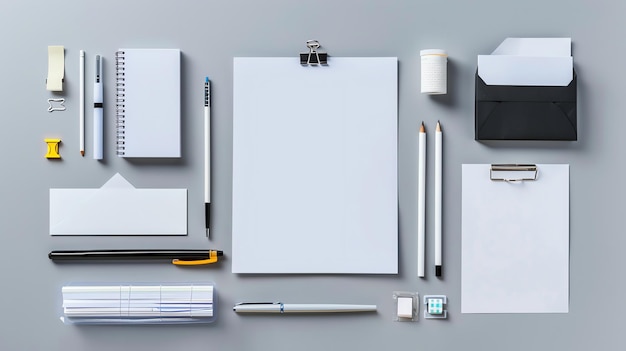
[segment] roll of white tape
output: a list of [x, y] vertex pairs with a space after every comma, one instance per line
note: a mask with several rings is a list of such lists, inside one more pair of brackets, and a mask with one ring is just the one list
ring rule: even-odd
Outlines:
[[447, 53], [445, 50], [435, 49], [420, 50], [421, 62], [421, 93], [432, 94], [447, 94]]

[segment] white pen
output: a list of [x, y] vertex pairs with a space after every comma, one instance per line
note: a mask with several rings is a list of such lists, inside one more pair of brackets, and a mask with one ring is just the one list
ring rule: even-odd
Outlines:
[[234, 306], [233, 310], [238, 313], [327, 313], [350, 312], [371, 312], [376, 311], [377, 305], [363, 305], [341, 304], [286, 304], [278, 302], [274, 303], [239, 303]]
[[204, 171], [205, 178], [204, 179], [204, 186], [205, 218], [206, 236], [209, 237], [210, 225], [211, 187], [211, 169], [210, 164], [211, 160], [210, 153], [211, 155], [210, 140], [210, 110], [211, 106], [210, 85], [209, 77], [205, 77], [204, 96], [204, 120], [205, 128], [204, 132], [205, 136], [204, 143], [205, 148]]
[[435, 136], [435, 205], [435, 276], [440, 277], [442, 274], [442, 130], [439, 122], [437, 122]]
[[85, 133], [84, 126], [85, 120], [84, 121], [85, 106], [84, 108], [85, 100], [85, 80], [84, 76], [85, 72], [85, 51], [80, 49], [79, 64], [79, 90], [80, 94], [79, 107], [79, 143], [80, 153], [83, 157], [85, 153]]
[[418, 277], [424, 277], [425, 273], [425, 169], [426, 147], [426, 134], [424, 125], [422, 121], [419, 132], [418, 169], [418, 201], [417, 238], [418, 260], [417, 265]]
[[100, 161], [103, 157], [103, 93], [102, 70], [102, 61], [100, 55], [96, 55], [95, 68], [94, 95], [94, 115], [93, 138], [93, 158]]

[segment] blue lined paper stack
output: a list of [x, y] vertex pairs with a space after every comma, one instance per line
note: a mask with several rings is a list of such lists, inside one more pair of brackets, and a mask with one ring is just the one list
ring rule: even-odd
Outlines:
[[116, 324], [120, 323], [145, 324], [206, 323], [211, 322], [215, 319], [214, 306], [214, 285], [209, 283], [201, 284], [177, 284], [131, 285], [127, 284], [117, 285], [96, 285], [66, 286], [62, 287], [63, 301], [63, 315], [62, 320], [67, 323], [104, 324]]

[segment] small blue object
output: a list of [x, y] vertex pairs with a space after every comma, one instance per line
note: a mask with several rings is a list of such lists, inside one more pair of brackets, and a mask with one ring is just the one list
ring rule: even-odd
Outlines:
[[428, 312], [431, 314], [435, 315], [439, 315], [443, 314], [443, 299], [437, 299], [430, 299], [428, 302]]
[[447, 297], [444, 295], [424, 295], [424, 303], [426, 307], [424, 311], [424, 319], [447, 319], [447, 311], [446, 307], [447, 303]]

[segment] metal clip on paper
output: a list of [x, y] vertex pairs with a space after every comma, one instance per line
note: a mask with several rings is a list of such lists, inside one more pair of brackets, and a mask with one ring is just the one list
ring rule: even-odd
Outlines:
[[48, 75], [46, 81], [46, 90], [51, 91], [59, 92], [63, 91], [64, 73], [64, 46], [48, 46]]
[[517, 182], [526, 181], [536, 181], [538, 173], [537, 166], [533, 164], [492, 164], [490, 170], [490, 179], [493, 181]]
[[321, 65], [327, 65], [327, 59], [328, 55], [324, 52], [318, 52], [317, 50], [321, 46], [317, 40], [309, 40], [305, 43], [309, 49], [309, 53], [300, 53], [300, 61], [301, 65], [314, 65], [312, 66]]

